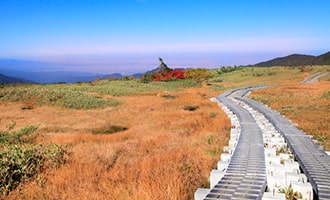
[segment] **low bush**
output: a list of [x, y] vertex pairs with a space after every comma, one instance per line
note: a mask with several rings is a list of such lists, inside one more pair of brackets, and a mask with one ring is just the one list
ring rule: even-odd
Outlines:
[[220, 83], [218, 82], [223, 82], [223, 79], [219, 78], [215, 78], [211, 80], [211, 82]]
[[0, 97], [1, 95], [0, 101], [24, 102], [24, 105], [20, 108], [25, 109], [32, 109], [36, 106], [50, 105], [55, 106], [61, 106], [73, 109], [89, 109], [110, 106], [115, 106], [120, 104], [120, 102], [112, 99], [106, 99], [98, 98], [94, 96], [86, 94], [81, 87], [80, 90], [74, 86], [66, 86], [50, 85], [52, 86], [44, 85], [19, 85], [17, 86], [8, 86], [4, 88], [0, 91]]
[[18, 144], [30, 142], [34, 139], [34, 136], [32, 134], [37, 130], [38, 126], [28, 126], [21, 129], [17, 131], [12, 131], [16, 125], [16, 123], [14, 120], [13, 123], [7, 126], [7, 130], [3, 131], [0, 130], [0, 145], [1, 143], [8, 144]]
[[209, 116], [212, 118], [214, 118], [219, 114], [216, 112], [211, 112]]
[[16, 123], [13, 124], [9, 125], [5, 131], [0, 131], [0, 199], [18, 186], [21, 182], [37, 176], [41, 172], [50, 167], [59, 167], [64, 161], [65, 150], [61, 147], [55, 144], [47, 145], [49, 146], [37, 145], [32, 145], [29, 143], [33, 138], [33, 133], [37, 130], [38, 126], [28, 126], [17, 131], [12, 131]]
[[168, 72], [161, 70], [160, 71], [153, 74], [154, 78], [154, 81], [174, 81], [180, 79], [185, 79], [185, 76], [183, 71], [179, 69], [176, 69], [172, 70], [172, 69]]
[[301, 72], [309, 72], [313, 70], [313, 67], [309, 66], [300, 66], [299, 69]]
[[263, 73], [254, 73], [253, 76], [258, 77], [263, 76], [265, 74]]
[[222, 85], [213, 85], [208, 88], [212, 91], [221, 91], [225, 89], [226, 88]]
[[208, 79], [209, 75], [208, 70], [204, 68], [198, 68], [196, 69], [189, 69], [185, 70], [185, 76], [187, 79], [191, 79], [197, 81], [197, 82], [201, 82]]
[[220, 68], [216, 70], [218, 74], [222, 74], [231, 72], [244, 69], [244, 67], [237, 66], [231, 67], [232, 66], [229, 66], [225, 67], [220, 67]]
[[330, 90], [326, 91], [321, 95], [321, 98], [330, 99]]

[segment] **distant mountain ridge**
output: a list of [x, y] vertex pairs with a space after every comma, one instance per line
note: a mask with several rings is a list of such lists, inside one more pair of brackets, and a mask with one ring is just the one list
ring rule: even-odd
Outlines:
[[[66, 83], [85, 82], [92, 81], [98, 79], [117, 78], [121, 78], [125, 75], [118, 73], [111, 73], [107, 74], [87, 72], [82, 70], [80, 71], [67, 71], [60, 70], [59, 66], [63, 68], [64, 64], [55, 63], [24, 60], [8, 59], [0, 59], [0, 84], [21, 83], [40, 83], [45, 84], [54, 83]], [[318, 56], [294, 54], [283, 57], [276, 58], [268, 61], [258, 63], [252, 66], [264, 67], [279, 66], [293, 66], [316, 65], [330, 65], [330, 51], [326, 53]], [[137, 73], [129, 75], [137, 78], [141, 78], [145, 74], [152, 73], [160, 69], [162, 69], [158, 67], [143, 73]], [[67, 66], [68, 70], [72, 65], [68, 64]], [[182, 67], [177, 69], [183, 69]]]
[[[56, 67], [60, 66], [64, 66], [66, 64], [62, 64], [47, 62], [43, 62], [26, 60], [8, 59], [0, 59], [0, 84], [21, 83], [39, 83], [43, 84], [56, 83], [67, 83], [84, 82], [93, 81], [97, 79], [117, 78], [121, 78], [123, 74], [117, 73], [105, 74], [99, 73], [95, 73], [80, 71], [67, 71], [61, 70]], [[68, 64], [68, 68], [72, 65]]]
[[29, 81], [13, 77], [5, 76], [7, 75], [0, 74], [0, 84], [8, 84], [23, 83], [28, 83]]
[[253, 66], [263, 67], [280, 66], [293, 66], [312, 65], [330, 65], [330, 52], [327, 52], [327, 53], [317, 56], [306, 55], [298, 54], [293, 54], [288, 56], [276, 58], [268, 61], [258, 63]]

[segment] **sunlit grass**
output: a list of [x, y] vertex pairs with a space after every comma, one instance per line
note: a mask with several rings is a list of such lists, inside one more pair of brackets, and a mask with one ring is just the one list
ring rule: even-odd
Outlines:
[[116, 106], [122, 103], [114, 98], [103, 98], [99, 95], [124, 96], [138, 95], [141, 94], [150, 93], [163, 90], [170, 91], [177, 91], [183, 88], [195, 87], [199, 87], [202, 85], [191, 80], [184, 80], [169, 82], [152, 82], [147, 84], [137, 81], [124, 81], [102, 80], [89, 83], [63, 84], [41, 85], [28, 84], [20, 85], [13, 85], [3, 86], [0, 91], [0, 101], [22, 102], [26, 104], [22, 106], [22, 109], [32, 109], [36, 106], [61, 106], [74, 109], [87, 109], [100, 108], [110, 106]]
[[253, 91], [252, 98], [262, 102], [270, 106], [291, 120], [300, 128], [308, 134], [313, 135], [315, 139], [317, 139], [326, 150], [330, 150], [330, 114], [330, 102], [328, 96], [330, 85], [330, 81], [322, 81], [312, 84], [306, 84], [296, 83], [268, 88], [260, 90]]
[[164, 91], [177, 91], [183, 88], [195, 87], [199, 87], [202, 85], [192, 80], [181, 80], [166, 82], [154, 82], [144, 83], [138, 80], [125, 81], [115, 80], [100, 80], [90, 83], [85, 83], [77, 84], [73, 85], [73, 88], [78, 91], [95, 92], [101, 94], [105, 94], [115, 96], [129, 96], [147, 93], [159, 91], [163, 90]]
[[[329, 67], [313, 67], [311, 71], [306, 72], [296, 68], [281, 67], [267, 68], [246, 68], [222, 74], [210, 70], [211, 78], [202, 84], [189, 80], [170, 82], [157, 82], [143, 83], [136, 80], [117, 81], [111, 80], [100, 80], [89, 83], [50, 85], [22, 85], [2, 86], [0, 93], [1, 122], [0, 128], [14, 120], [22, 127], [32, 124], [39, 124], [37, 141], [43, 144], [55, 143], [66, 147], [69, 156], [66, 163], [57, 170], [49, 170], [41, 175], [45, 181], [41, 184], [37, 179], [24, 184], [19, 190], [9, 194], [8, 199], [158, 199], [192, 199], [197, 188], [207, 186], [210, 171], [215, 168], [223, 146], [228, 144], [230, 126], [230, 121], [220, 108], [209, 100], [229, 88], [261, 84], [272, 84], [272, 87], [253, 92], [252, 96], [284, 114], [299, 127], [319, 140], [329, 150], [329, 75], [320, 79], [323, 81], [313, 84], [300, 84], [302, 80], [316, 71], [328, 71]], [[66, 106], [64, 99], [75, 105], [86, 105], [89, 107], [76, 107]], [[98, 104], [97, 99], [104, 103]], [[22, 110], [23, 107], [31, 108]]]
[[244, 86], [259, 84], [279, 84], [302, 81], [304, 78], [316, 72], [330, 70], [330, 66], [313, 66], [309, 72], [302, 71], [299, 67], [246, 67], [240, 70], [235, 71], [221, 74], [217, 74], [216, 70], [212, 71], [212, 78], [207, 81], [216, 85], [220, 85], [224, 87], [224, 89], [228, 88]]
[[[45, 144], [54, 143], [67, 147], [69, 155], [68, 161], [60, 168], [54, 171], [49, 170], [43, 175], [47, 181], [42, 185], [36, 180], [27, 184], [18, 192], [13, 192], [7, 199], [19, 199], [23, 198], [32, 199], [75, 199], [79, 198], [112, 199], [192, 199], [196, 188], [207, 186], [210, 170], [216, 168], [216, 163], [223, 146], [228, 143], [230, 123], [226, 116], [217, 105], [208, 100], [218, 94], [203, 87], [183, 88], [181, 83], [176, 86], [164, 86], [168, 83], [157, 84], [165, 90], [157, 90], [143, 94], [117, 97], [115, 99], [123, 103], [115, 107], [109, 107], [86, 110], [75, 110], [63, 108], [39, 106], [30, 110], [21, 110], [16, 103], [8, 103], [1, 107], [8, 119], [17, 118], [18, 123], [29, 124], [35, 121], [39, 121], [40, 127], [38, 141]], [[112, 128], [108, 124], [129, 128], [124, 131], [109, 134], [102, 132]], [[199, 108], [192, 112], [183, 110], [188, 104]], [[92, 134], [96, 132], [101, 134]]]
[[71, 85], [34, 85], [13, 85], [5, 87], [0, 90], [0, 101], [21, 102], [26, 104], [21, 109], [32, 109], [36, 106], [61, 106], [74, 109], [89, 109], [101, 107], [112, 106], [116, 106], [120, 104], [120, 102], [114, 99], [103, 99], [92, 96], [87, 94], [82, 91], [75, 90]]

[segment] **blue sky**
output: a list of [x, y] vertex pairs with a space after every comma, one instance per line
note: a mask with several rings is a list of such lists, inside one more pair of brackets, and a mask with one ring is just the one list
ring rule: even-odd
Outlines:
[[125, 55], [130, 55], [131, 61], [144, 62], [143, 56], [146, 56], [145, 63], [150, 62], [146, 55], [151, 55], [157, 64], [157, 56], [167, 56], [170, 61], [178, 65], [186, 63], [193, 65], [193, 58], [187, 55], [196, 56], [196, 63], [203, 65], [250, 64], [276, 57], [296, 53], [317, 55], [330, 51], [330, 0], [325, 0], [0, 0], [0, 58], [28, 58], [36, 60], [53, 60], [72, 62], [92, 62], [96, 61], [109, 62], [116, 57], [119, 64], [120, 60], [116, 55], [125, 60]]

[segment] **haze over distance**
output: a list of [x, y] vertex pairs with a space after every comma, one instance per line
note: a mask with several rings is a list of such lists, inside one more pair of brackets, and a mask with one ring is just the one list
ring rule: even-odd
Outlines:
[[53, 67], [58, 70], [110, 72], [128, 73], [141, 72], [152, 69], [158, 66], [158, 57], [162, 57], [170, 67], [202, 67], [211, 68], [230, 65], [248, 65], [275, 58], [297, 53], [301, 54], [318, 55], [329, 51], [330, 37], [330, 0], [233, 0], [229, 1], [221, 0], [79, 0], [14, 0], [0, 0], [0, 59], [17, 59], [63, 63]]

